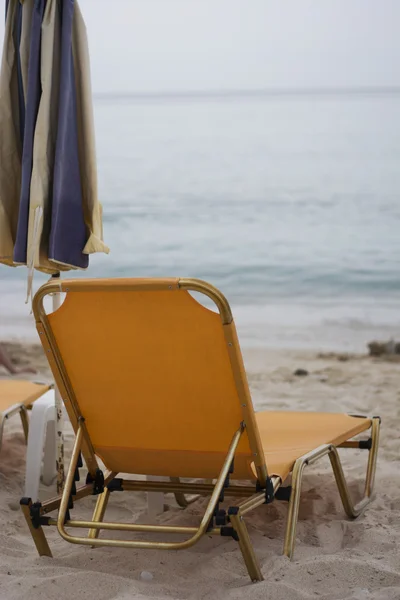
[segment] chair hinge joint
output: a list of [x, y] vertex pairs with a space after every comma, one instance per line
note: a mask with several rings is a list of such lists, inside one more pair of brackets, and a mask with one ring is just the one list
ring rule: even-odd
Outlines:
[[119, 491], [121, 492], [124, 491], [123, 484], [123, 479], [121, 478], [114, 478], [107, 484], [107, 488], [110, 492]]
[[239, 536], [236, 530], [231, 526], [222, 526], [220, 530], [220, 535], [223, 537], [232, 537], [235, 541], [239, 542]]
[[50, 517], [42, 516], [42, 505], [39, 501], [31, 504], [30, 509], [30, 514], [32, 525], [35, 529], [39, 529], [41, 526], [45, 526], [49, 525]]
[[98, 495], [104, 492], [104, 475], [101, 469], [97, 468], [96, 471], [94, 479], [90, 473], [90, 471], [87, 475], [86, 482], [86, 484], [93, 484], [93, 489], [92, 494], [94, 495]]
[[256, 487], [256, 491], [259, 492], [264, 491], [265, 495], [265, 504], [268, 504], [273, 502], [275, 496], [273, 483], [271, 478], [268, 476], [265, 482], [265, 485], [263, 486], [257, 481]]
[[292, 486], [288, 485], [288, 486], [278, 488], [278, 489], [275, 493], [275, 499], [282, 501], [286, 501], [289, 502], [290, 500], [292, 490]]
[[372, 438], [370, 437], [369, 439], [365, 440], [360, 440], [359, 443], [359, 449], [370, 450], [371, 450], [372, 446]]

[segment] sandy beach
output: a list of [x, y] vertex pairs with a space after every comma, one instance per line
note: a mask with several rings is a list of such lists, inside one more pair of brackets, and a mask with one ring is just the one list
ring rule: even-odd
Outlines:
[[[278, 501], [250, 513], [248, 520], [249, 532], [258, 554], [265, 582], [250, 584], [237, 543], [225, 538], [206, 538], [187, 552], [136, 551], [110, 548], [90, 549], [65, 543], [52, 527], [45, 530], [55, 558], [39, 558], [19, 508], [24, 483], [25, 447], [18, 417], [7, 422], [0, 460], [0, 600], [15, 600], [28, 598], [32, 600], [84, 598], [91, 600], [159, 599], [302, 600], [313, 598], [328, 600], [400, 600], [400, 438], [399, 434], [400, 412], [399, 361], [357, 355], [321, 354], [299, 351], [245, 350], [245, 361], [256, 409], [310, 410], [381, 415], [382, 430], [374, 499], [361, 517], [352, 522], [345, 516], [327, 459], [310, 468], [305, 477], [294, 558], [292, 562], [281, 555], [287, 504]], [[113, 520], [121, 519], [146, 522], [146, 498], [144, 493], [135, 495], [116, 494], [111, 497], [108, 516]], [[353, 497], [362, 493], [366, 459], [365, 451], [341, 450]], [[50, 376], [41, 347], [15, 342], [6, 345], [10, 355], [20, 363], [36, 366], [44, 380]], [[173, 496], [165, 496], [167, 510], [158, 519], [159, 523], [197, 524], [205, 500], [198, 501], [183, 511], [176, 506]], [[89, 515], [96, 500], [89, 497], [73, 512], [78, 516]], [[54, 495], [56, 486], [41, 486], [42, 499]], [[73, 437], [71, 429], [67, 427], [66, 452], [69, 457]], [[305, 369], [309, 374], [300, 378], [293, 374], [297, 368]], [[151, 573], [151, 580], [143, 580], [142, 571]]]

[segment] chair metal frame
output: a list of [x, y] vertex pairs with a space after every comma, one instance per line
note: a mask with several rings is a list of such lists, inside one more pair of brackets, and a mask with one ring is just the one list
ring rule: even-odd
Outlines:
[[[251, 580], [260, 582], [263, 578], [243, 517], [252, 510], [273, 500], [283, 482], [276, 476], [269, 477], [264, 456], [259, 450], [259, 436], [254, 423], [254, 413], [247, 408], [245, 392], [238, 376], [236, 383], [242, 407], [243, 420], [234, 433], [216, 482], [182, 482], [176, 478], [166, 481], [127, 480], [117, 479], [121, 490], [174, 493], [178, 504], [183, 507], [201, 496], [210, 497], [199, 527], [189, 527], [107, 522], [103, 520], [114, 481], [118, 473], [106, 472], [91, 521], [70, 519], [69, 510], [76, 501], [96, 492], [93, 482], [99, 467], [87, 429], [43, 306], [43, 300], [46, 295], [60, 291], [60, 283], [50, 282], [41, 287], [34, 299], [33, 308], [41, 340], [76, 434], [71, 460], [62, 494], [41, 504], [33, 504], [30, 498], [22, 498], [21, 506], [39, 555], [52, 556], [43, 529], [44, 525], [55, 526], [66, 541], [89, 546], [108, 546], [128, 548], [184, 549], [194, 545], [206, 534], [230, 536], [238, 542]], [[367, 442], [347, 441], [338, 446], [344, 448], [364, 448], [369, 450], [364, 496], [358, 504], [353, 504], [345, 478], [336, 445], [325, 444], [297, 459], [292, 469], [292, 483], [283, 553], [291, 559], [294, 549], [303, 475], [305, 468], [324, 457], [329, 456], [345, 511], [350, 518], [356, 518], [371, 500], [373, 490], [379, 441], [380, 417], [371, 417], [371, 439]], [[245, 429], [248, 436], [258, 480], [248, 485], [234, 485], [229, 482], [229, 474], [239, 441]], [[179, 289], [200, 292], [211, 298], [217, 306], [223, 326], [232, 323], [232, 315], [228, 302], [220, 292], [207, 283], [192, 279], [179, 279], [177, 285]], [[184, 535], [187, 539], [176, 542], [98, 538], [100, 530]], [[61, 291], [79, 291], [111, 289], [110, 282], [73, 280], [61, 283]], [[240, 500], [229, 508], [225, 524], [218, 524], [213, 519], [224, 489], [226, 495]], [[75, 483], [81, 452], [85, 459], [91, 480], [76, 490]], [[224, 328], [230, 358], [234, 374], [239, 369], [234, 352], [229, 352], [237, 342], [233, 337], [229, 328]], [[138, 289], [138, 283], [134, 280], [114, 281], [112, 289]], [[158, 280], [141, 280], [140, 289], [157, 289]], [[74, 536], [66, 530], [75, 529], [88, 529], [87, 537]], [[58, 518], [45, 516], [58, 509]], [[194, 498], [185, 497], [194, 494]]]

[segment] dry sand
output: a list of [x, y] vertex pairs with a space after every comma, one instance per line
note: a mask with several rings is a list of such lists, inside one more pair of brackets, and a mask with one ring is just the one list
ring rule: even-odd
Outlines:
[[[265, 581], [257, 584], [250, 584], [237, 543], [225, 538], [206, 538], [190, 550], [181, 552], [137, 551], [110, 548], [90, 549], [65, 543], [52, 527], [46, 530], [54, 558], [39, 558], [19, 509], [18, 502], [23, 492], [25, 449], [18, 419], [8, 422], [0, 460], [0, 600], [78, 599], [97, 600], [145, 598], [168, 599], [295, 600], [315, 598], [327, 600], [400, 600], [400, 437], [400, 366], [399, 362], [363, 357], [318, 356], [314, 353], [258, 351], [245, 351], [245, 359], [256, 409], [313, 410], [379, 414], [383, 419], [375, 498], [360, 518], [350, 522], [344, 514], [327, 459], [309, 469], [305, 477], [295, 554], [292, 562], [281, 555], [287, 505], [277, 501], [250, 514], [248, 519], [249, 531], [258, 555]], [[116, 494], [111, 497], [108, 515], [113, 520], [145, 521], [146, 498], [144, 494], [130, 495]], [[361, 493], [366, 459], [365, 451], [342, 450], [345, 468], [354, 497]], [[184, 511], [177, 508], [172, 496], [166, 496], [167, 510], [158, 520], [163, 523], [197, 524], [205, 501], [197, 502]], [[41, 350], [34, 346], [9, 345], [9, 350], [23, 362], [35, 363], [46, 378], [49, 374]], [[73, 513], [78, 516], [89, 515], [94, 503], [94, 498], [88, 498]], [[309, 376], [297, 377], [292, 374], [297, 367], [309, 371]], [[41, 487], [43, 498], [54, 495], [54, 488]], [[146, 582], [140, 577], [143, 571], [151, 572], [153, 578]], [[67, 455], [71, 448], [72, 436], [67, 434]]]

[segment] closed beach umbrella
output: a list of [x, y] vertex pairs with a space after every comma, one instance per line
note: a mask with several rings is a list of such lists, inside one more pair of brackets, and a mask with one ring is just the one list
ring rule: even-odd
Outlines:
[[0, 263], [11, 266], [28, 265], [28, 296], [31, 292], [34, 269], [51, 274], [72, 269], [87, 269], [90, 253], [110, 251], [103, 241], [102, 226], [102, 211], [97, 192], [97, 174], [88, 45], [85, 24], [76, 0], [8, 0], [6, 4], [6, 23], [0, 77]]
[[14, 266], [26, 263], [29, 267], [51, 274], [70, 269], [87, 269], [90, 253], [110, 251], [103, 241], [102, 224], [102, 209], [98, 200], [93, 115], [88, 46], [85, 24], [76, 0], [26, 0], [21, 4], [19, 0], [9, 0], [6, 15], [6, 23], [0, 81], [0, 262]]

